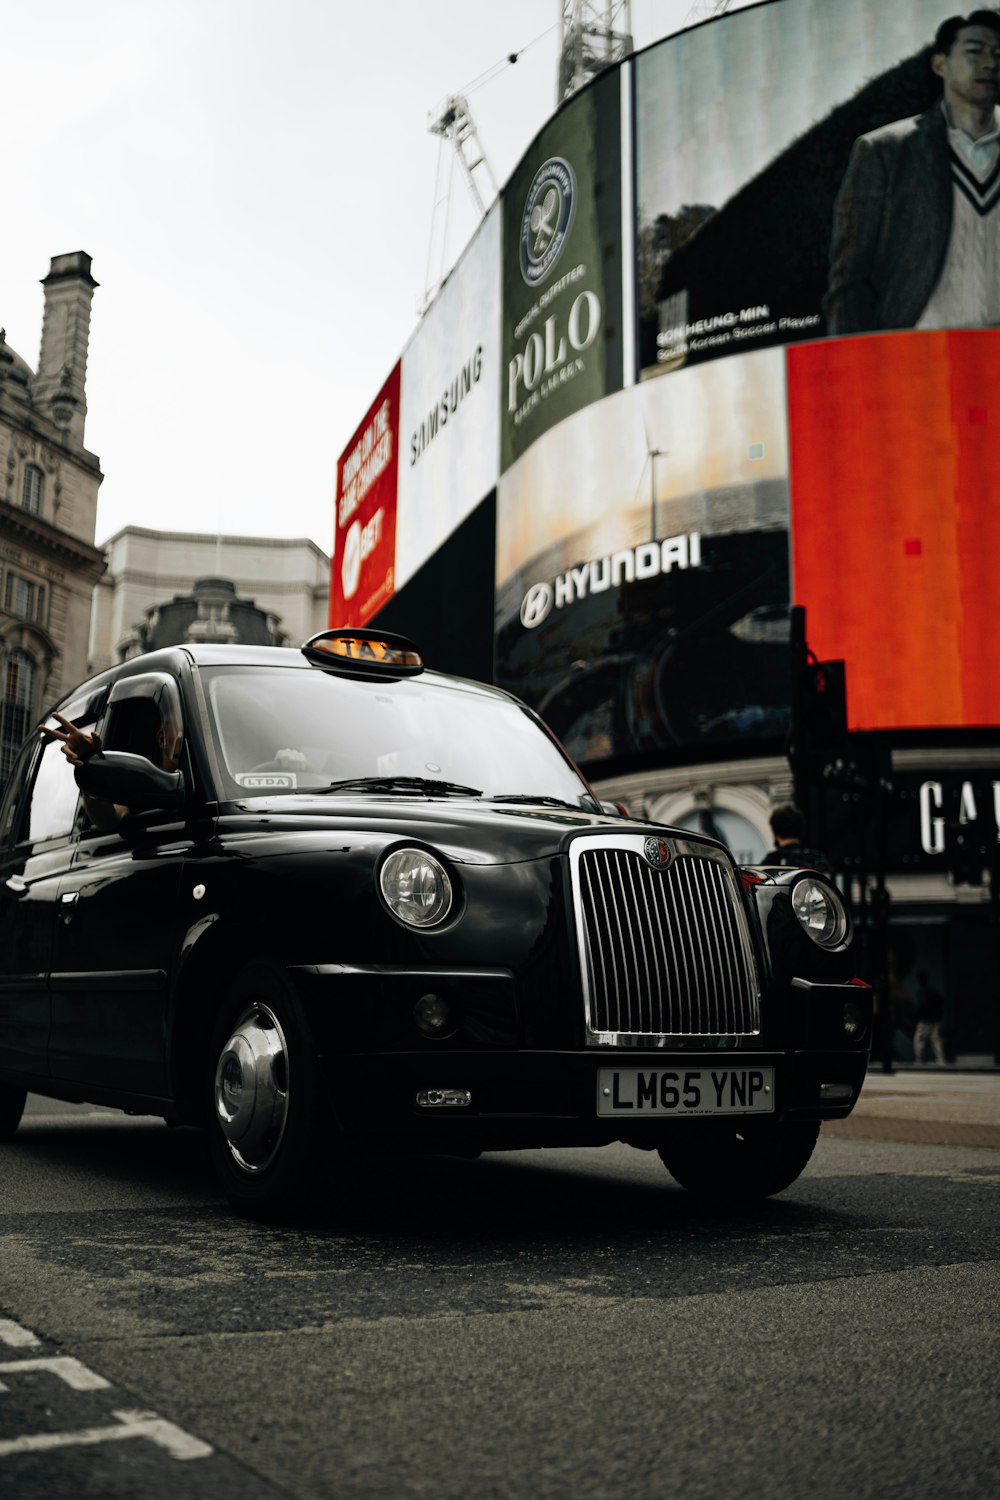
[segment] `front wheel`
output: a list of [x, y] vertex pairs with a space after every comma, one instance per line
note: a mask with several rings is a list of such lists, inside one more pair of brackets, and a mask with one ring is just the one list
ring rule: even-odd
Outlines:
[[297, 999], [282, 972], [254, 966], [238, 980], [212, 1046], [211, 1100], [211, 1156], [221, 1184], [234, 1207], [254, 1218], [275, 1219], [304, 1206], [309, 1199], [318, 1147], [319, 1126], [315, 1060]]
[[7, 1140], [13, 1137], [21, 1120], [27, 1097], [25, 1090], [11, 1085], [0, 1084], [0, 1140]]
[[667, 1170], [681, 1186], [702, 1198], [725, 1202], [746, 1202], [780, 1193], [798, 1178], [810, 1159], [820, 1131], [818, 1121], [746, 1126], [743, 1122], [713, 1122], [705, 1127], [689, 1126], [659, 1147], [659, 1156]]

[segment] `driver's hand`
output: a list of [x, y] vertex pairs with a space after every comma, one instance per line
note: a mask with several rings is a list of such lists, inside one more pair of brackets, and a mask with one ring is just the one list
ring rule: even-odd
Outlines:
[[38, 726], [39, 730], [49, 741], [62, 741], [62, 752], [69, 762], [75, 766], [81, 766], [94, 755], [100, 752], [102, 745], [100, 737], [94, 732], [85, 732], [56, 712], [53, 716], [62, 728], [56, 729], [43, 725]]

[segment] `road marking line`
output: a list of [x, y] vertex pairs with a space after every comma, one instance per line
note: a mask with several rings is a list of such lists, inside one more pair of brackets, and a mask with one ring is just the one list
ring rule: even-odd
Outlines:
[[40, 1347], [40, 1341], [34, 1333], [9, 1319], [0, 1319], [0, 1341], [10, 1347]]
[[32, 1452], [42, 1452], [69, 1446], [90, 1445], [136, 1437], [144, 1438], [164, 1449], [174, 1458], [182, 1461], [206, 1457], [213, 1453], [212, 1446], [191, 1436], [175, 1425], [151, 1411], [112, 1411], [112, 1415], [121, 1426], [83, 1429], [60, 1433], [32, 1434], [0, 1442], [0, 1457]]
[[[74, 1357], [66, 1356], [56, 1356], [22, 1360], [0, 1363], [0, 1376], [29, 1371], [47, 1371], [57, 1376], [73, 1389], [79, 1391], [103, 1389], [110, 1387], [110, 1382], [90, 1370]], [[0, 1379], [0, 1392], [7, 1392], [10, 1388]]]

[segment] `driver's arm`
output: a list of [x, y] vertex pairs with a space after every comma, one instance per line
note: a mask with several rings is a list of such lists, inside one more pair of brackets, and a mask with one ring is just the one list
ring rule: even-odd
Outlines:
[[[100, 736], [94, 731], [85, 731], [57, 713], [53, 716], [61, 727], [56, 729], [43, 725], [38, 726], [39, 730], [49, 741], [62, 741], [62, 753], [74, 767], [81, 767], [93, 756], [100, 753], [102, 746]], [[124, 817], [128, 815], [128, 808], [103, 799], [95, 798], [84, 792], [82, 799], [87, 816], [98, 830], [104, 832], [115, 831]]]

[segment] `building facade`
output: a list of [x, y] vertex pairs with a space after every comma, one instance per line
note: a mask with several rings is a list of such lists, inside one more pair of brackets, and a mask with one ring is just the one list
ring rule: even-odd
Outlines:
[[[309, 539], [262, 538], [162, 531], [128, 525], [105, 543], [108, 567], [94, 589], [88, 665], [95, 672], [157, 644], [165, 644], [164, 631], [176, 631], [170, 642], [186, 639], [239, 640], [258, 641], [299, 643], [326, 626], [329, 589], [329, 558]], [[214, 630], [212, 635], [188, 633], [192, 630]]]
[[104, 569], [104, 554], [94, 545], [98, 491], [102, 478], [99, 460], [85, 445], [86, 385], [91, 303], [97, 283], [91, 274], [91, 257], [81, 251], [54, 257], [44, 281], [44, 312], [37, 372], [9, 346], [0, 328], [0, 786], [5, 781], [15, 754], [43, 707], [86, 675], [87, 643], [93, 588]]

